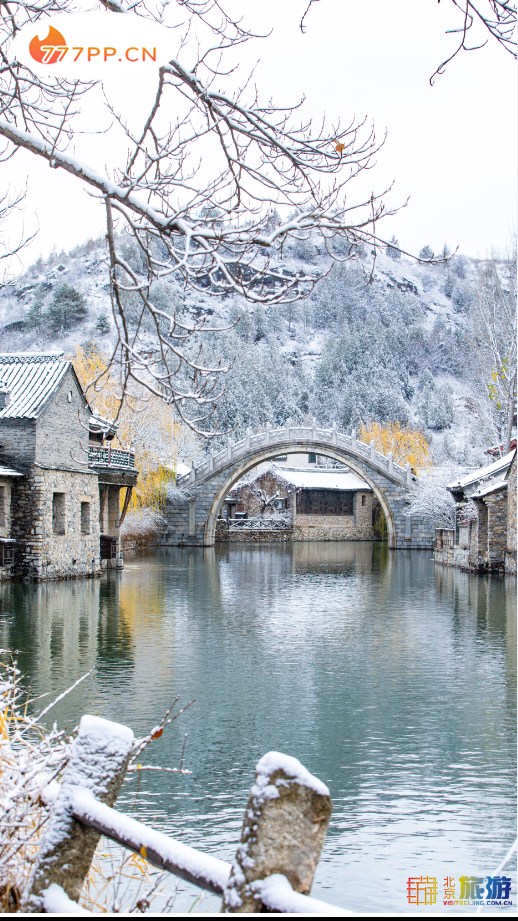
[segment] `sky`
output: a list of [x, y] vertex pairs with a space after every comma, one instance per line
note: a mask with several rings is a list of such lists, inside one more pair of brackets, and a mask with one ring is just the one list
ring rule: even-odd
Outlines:
[[[256, 65], [254, 80], [263, 99], [273, 98], [278, 105], [290, 104], [305, 96], [304, 113], [313, 117], [317, 126], [325, 114], [331, 124], [366, 118], [374, 122], [378, 138], [388, 135], [371, 171], [355, 183], [353, 198], [393, 187], [386, 201], [391, 206], [408, 205], [384, 223], [383, 237], [396, 236], [401, 246], [415, 253], [427, 243], [437, 251], [444, 245], [481, 259], [494, 251], [505, 251], [516, 225], [516, 61], [492, 41], [481, 50], [458, 55], [431, 87], [428, 78], [453, 49], [456, 36], [444, 34], [459, 23], [453, 3], [430, 0], [368, 0], [321, 0], [312, 4], [306, 18], [306, 33], [302, 34], [298, 25], [308, 0], [223, 0], [224, 7], [243, 16], [244, 24], [268, 36], [240, 47], [236, 60], [243, 75]], [[104, 233], [104, 209], [77, 180], [22, 151], [2, 168], [2, 179], [13, 191], [28, 186], [22, 221], [26, 234], [39, 228], [35, 240], [22, 252], [25, 266], [55, 248], [68, 250], [81, 241]], [[144, 118], [155, 85], [142, 86], [125, 79], [122, 84], [105, 87], [108, 94], [135, 124]], [[113, 158], [115, 141], [109, 130], [90, 139], [87, 134], [78, 140], [83, 157], [92, 154], [98, 168]], [[102, 112], [85, 109], [85, 130], [109, 125]], [[20, 214], [10, 229], [12, 240], [21, 232]]]

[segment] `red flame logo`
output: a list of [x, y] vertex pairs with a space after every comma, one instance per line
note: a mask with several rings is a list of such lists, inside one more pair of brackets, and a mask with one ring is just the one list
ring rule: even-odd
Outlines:
[[29, 45], [29, 51], [32, 58], [39, 63], [48, 64], [53, 64], [62, 60], [68, 48], [65, 39], [60, 32], [50, 25], [47, 37], [44, 40], [40, 41], [37, 34], [31, 41]]

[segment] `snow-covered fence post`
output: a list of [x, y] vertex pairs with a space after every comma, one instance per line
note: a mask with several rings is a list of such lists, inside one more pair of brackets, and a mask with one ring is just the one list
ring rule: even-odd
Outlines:
[[208, 471], [209, 473], [213, 472], [214, 468], [214, 456], [212, 452], [213, 451], [211, 451], [208, 456]]
[[229, 462], [232, 458], [232, 445], [229, 437], [227, 440], [227, 459]]
[[370, 446], [370, 458], [373, 463], [376, 459], [376, 452], [375, 441], [371, 439]]
[[334, 421], [332, 427], [332, 444], [335, 445], [337, 444], [337, 426], [336, 421]]
[[387, 456], [388, 458], [388, 470], [389, 474], [393, 474], [394, 472], [393, 459], [393, 453], [394, 452], [390, 451]]
[[127, 727], [94, 716], [84, 715], [81, 720], [78, 735], [73, 745], [70, 761], [65, 771], [58, 795], [54, 804], [47, 829], [38, 853], [36, 864], [31, 877], [24, 908], [31, 912], [42, 912], [44, 892], [53, 884], [60, 886], [69, 898], [77, 902], [100, 836], [99, 832], [78, 823], [72, 816], [74, 794], [79, 789], [87, 789], [101, 802], [113, 807], [125, 775], [134, 740], [133, 731]]
[[411, 486], [413, 481], [412, 480], [411, 466], [409, 462], [408, 461], [405, 465], [406, 475], [406, 481], [407, 485]]
[[270, 445], [271, 428], [271, 424], [267, 422], [266, 427], [266, 445]]
[[245, 450], [249, 450], [250, 446], [250, 443], [251, 431], [249, 427], [247, 427], [245, 435]]
[[268, 910], [261, 896], [262, 884], [271, 886], [272, 880], [265, 884], [267, 878], [277, 875], [285, 876], [294, 892], [309, 895], [332, 811], [332, 805], [328, 788], [304, 768], [297, 759], [275, 752], [270, 752], [257, 763], [255, 781], [247, 804], [240, 843], [224, 895], [222, 909], [226, 913], [250, 913]]

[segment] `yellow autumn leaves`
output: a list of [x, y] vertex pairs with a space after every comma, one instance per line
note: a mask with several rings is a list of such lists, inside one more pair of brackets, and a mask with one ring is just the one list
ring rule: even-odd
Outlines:
[[[194, 454], [197, 446], [191, 444], [193, 433], [185, 433], [186, 426], [175, 418], [171, 407], [158, 397], [143, 390], [141, 395], [126, 398], [118, 419], [118, 429], [112, 445], [135, 453], [135, 467], [139, 472], [139, 477], [130, 502], [130, 509], [135, 511], [146, 508], [158, 510], [162, 508], [167, 483], [174, 482], [179, 452], [183, 447]], [[85, 347], [77, 345], [72, 360], [74, 368], [92, 409], [104, 418], [110, 420], [114, 419], [118, 411], [120, 401], [118, 383], [108, 364], [108, 359], [93, 342]], [[99, 378], [98, 383], [90, 387]]]
[[422, 431], [397, 422], [390, 422], [384, 423], [372, 422], [365, 425], [361, 425], [358, 432], [358, 438], [365, 443], [369, 444], [374, 440], [376, 450], [386, 455], [392, 451], [394, 461], [402, 467], [408, 462], [413, 469], [428, 469], [434, 465], [430, 454], [428, 442]]

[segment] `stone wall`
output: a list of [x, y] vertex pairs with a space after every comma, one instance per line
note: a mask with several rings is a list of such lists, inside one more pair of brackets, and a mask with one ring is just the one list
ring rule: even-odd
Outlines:
[[507, 490], [504, 490], [491, 494], [486, 498], [486, 502], [488, 509], [488, 543], [486, 555], [487, 566], [491, 566], [498, 565], [503, 567], [505, 553], [507, 545]]
[[12, 465], [16, 468], [22, 467], [27, 468], [34, 462], [36, 449], [36, 420], [30, 419], [12, 419], [8, 418], [0, 420], [0, 462], [8, 466]]
[[[256, 530], [246, 529], [237, 529], [233, 530], [228, 528], [226, 521], [218, 520], [216, 527], [216, 542], [278, 542], [295, 541], [299, 542], [308, 541], [333, 541], [374, 540], [373, 528], [357, 527], [350, 525], [346, 527], [302, 526], [297, 525], [293, 528]], [[309, 518], [318, 516], [304, 516]]]
[[69, 468], [84, 469], [88, 462], [87, 452], [89, 435], [86, 426], [90, 414], [86, 407], [86, 403], [73, 371], [70, 367], [62, 379], [58, 390], [50, 401], [37, 421], [35, 462], [49, 466], [64, 466]]
[[436, 549], [434, 552], [434, 561], [441, 564], [458, 567], [464, 569], [470, 568], [469, 559], [469, 552], [468, 548], [453, 547], [455, 548], [450, 548]]
[[[27, 477], [17, 483], [13, 490], [12, 507], [12, 535], [17, 541], [15, 556], [15, 575], [27, 579], [42, 579], [71, 578], [97, 575], [101, 573], [100, 556], [99, 498], [97, 474], [89, 472], [48, 468], [38, 465], [33, 468]], [[55, 493], [64, 494], [64, 534], [55, 533], [53, 508]], [[81, 502], [89, 505], [89, 533], [82, 533]]]
[[341, 541], [364, 540], [374, 540], [374, 533], [372, 528], [352, 526], [344, 527], [321, 527], [313, 525], [305, 527], [297, 524], [293, 529], [293, 535], [292, 540], [297, 541]]
[[504, 567], [507, 572], [516, 574], [517, 570], [517, 464], [515, 455], [507, 476], [508, 488], [507, 544], [504, 559]]

